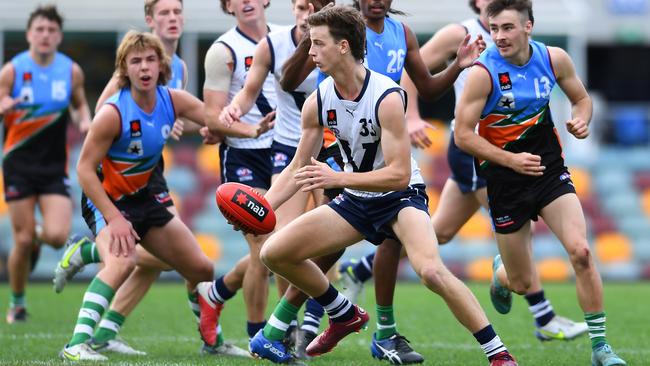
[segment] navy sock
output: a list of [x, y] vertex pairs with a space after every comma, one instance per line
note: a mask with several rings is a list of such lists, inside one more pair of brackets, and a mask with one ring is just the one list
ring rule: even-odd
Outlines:
[[355, 309], [353, 305], [346, 297], [341, 294], [330, 284], [329, 287], [325, 293], [313, 299], [320, 304], [324, 308], [332, 322], [345, 322], [352, 319], [355, 314]]
[[543, 289], [540, 291], [535, 293], [524, 295], [525, 298], [529, 304], [529, 310], [533, 315], [535, 319], [537, 326], [542, 327], [549, 323], [555, 316], [551, 303], [545, 298]]
[[490, 361], [498, 354], [502, 352], [507, 352], [507, 348], [503, 344], [491, 325], [488, 326], [473, 334], [475, 338], [480, 344], [483, 350], [489, 361]]
[[258, 323], [248, 322], [247, 323], [247, 331], [249, 338], [253, 338], [257, 332], [261, 329], [263, 329], [266, 324], [266, 320]]
[[325, 311], [323, 307], [317, 302], [313, 299], [311, 297], [306, 304], [303, 321], [301, 329], [314, 333], [318, 333], [320, 322], [323, 316]]
[[375, 254], [374, 252], [362, 258], [354, 267], [353, 271], [357, 280], [363, 283], [372, 277], [373, 273], [372, 274], [373, 268], [373, 263]]
[[229, 299], [233, 297], [236, 293], [236, 291], [232, 292], [226, 286], [224, 282], [224, 277], [226, 276], [221, 276], [213, 282], [213, 285], [210, 290], [209, 295], [212, 300], [219, 303], [223, 304]]

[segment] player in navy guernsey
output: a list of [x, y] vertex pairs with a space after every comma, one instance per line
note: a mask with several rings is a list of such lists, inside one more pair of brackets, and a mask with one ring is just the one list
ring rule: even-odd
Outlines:
[[136, 264], [135, 244], [144, 245], [148, 251], [178, 271], [193, 286], [213, 277], [213, 264], [203, 253], [189, 229], [161, 203], [152, 196], [149, 190], [150, 177], [161, 156], [163, 147], [177, 118], [187, 118], [194, 121], [202, 121], [203, 103], [189, 93], [164, 86], [170, 74], [170, 65], [160, 40], [149, 33], [130, 31], [122, 41], [116, 54], [116, 71], [121, 89], [107, 101], [95, 117], [81, 151], [77, 168], [80, 185], [83, 189], [82, 208], [84, 219], [95, 236], [97, 248], [104, 265], [87, 288], [72, 337], [60, 353], [61, 358], [72, 361], [105, 360], [88, 342], [93, 335], [93, 331], [116, 292], [133, 271]]
[[[476, 157], [480, 166], [480, 173], [487, 181], [487, 190], [490, 213], [503, 264], [496, 264], [493, 284], [495, 296], [507, 297], [511, 292], [526, 294], [531, 285], [535, 265], [532, 257], [531, 236], [531, 221], [541, 216], [566, 249], [576, 275], [576, 284], [579, 304], [583, 310], [592, 345], [592, 365], [599, 366], [625, 365], [624, 361], [613, 352], [605, 337], [605, 319], [602, 283], [587, 241], [585, 219], [562, 155], [561, 145], [550, 114], [549, 101], [551, 90], [557, 83], [572, 103], [572, 118], [565, 123], [567, 130], [577, 138], [584, 139], [589, 135], [589, 123], [592, 112], [592, 102], [576, 72], [571, 59], [564, 50], [530, 40], [533, 24], [532, 3], [527, 0], [495, 0], [487, 7], [489, 25], [494, 44], [483, 53], [469, 75], [456, 112], [456, 125], [454, 136], [459, 147]], [[478, 134], [474, 132], [478, 123]]]
[[[484, 46], [483, 41], [480, 37], [472, 44], [468, 45], [469, 38], [460, 40], [455, 47], [459, 57], [445, 71], [435, 76], [431, 75], [420, 57], [418, 44], [415, 35], [407, 25], [392, 18], [388, 14], [403, 14], [391, 8], [392, 0], [363, 0], [353, 2], [354, 6], [360, 10], [365, 20], [367, 37], [365, 45], [366, 49], [364, 63], [369, 69], [384, 74], [399, 83], [404, 69], [413, 79], [418, 81], [417, 88], [421, 95], [430, 100], [436, 99], [452, 84], [463, 68], [470, 66]], [[355, 300], [361, 292], [364, 282], [373, 276], [373, 261], [377, 261], [380, 270], [376, 279], [376, 296], [378, 319], [378, 330], [373, 337], [371, 349], [373, 357], [389, 360], [394, 363], [415, 363], [424, 361], [422, 356], [413, 350], [404, 337], [398, 333], [393, 308], [393, 295], [400, 253], [403, 247], [397, 242], [388, 238], [385, 244], [377, 248], [377, 258], [374, 252], [364, 257], [359, 261], [347, 261], [340, 266], [341, 282], [344, 294]], [[314, 68], [313, 61], [306, 57], [310, 39], [304, 39], [298, 47], [298, 51], [285, 63], [282, 84], [285, 89], [290, 89], [303, 77], [305, 72]], [[393, 356], [395, 350], [398, 356]]]
[[[35, 266], [42, 242], [59, 249], [65, 242], [71, 226], [72, 206], [69, 195], [66, 136], [70, 107], [78, 111], [76, 121], [81, 132], [85, 132], [90, 124], [90, 112], [86, 101], [84, 89], [84, 75], [80, 67], [64, 54], [56, 51], [62, 40], [62, 19], [55, 6], [40, 6], [29, 15], [26, 34], [30, 49], [17, 55], [0, 69], [0, 116], [4, 131], [2, 171], [4, 184], [4, 198], [7, 203], [15, 243], [8, 257], [8, 268], [10, 288], [10, 305], [6, 318], [7, 322], [25, 321], [27, 316], [25, 294], [29, 270]], [[38, 204], [42, 217], [42, 224], [36, 225], [35, 209]]]
[[[454, 120], [451, 125], [452, 134], [448, 145], [447, 158], [451, 171], [451, 175], [444, 185], [436, 211], [432, 215], [432, 221], [440, 244], [448, 243], [481, 206], [488, 210], [486, 180], [479, 176], [474, 164], [474, 157], [458, 148], [453, 137]], [[471, 18], [459, 23], [447, 25], [437, 32], [420, 50], [427, 67], [431, 69], [437, 69], [444, 66], [447, 61], [454, 56], [457, 44], [469, 33], [474, 38], [481, 34], [487, 45], [493, 44], [488, 28], [487, 7], [491, 1], [473, 0], [469, 3], [479, 18]], [[529, 305], [529, 309], [535, 319], [535, 336], [542, 340], [569, 340], [587, 332], [587, 325], [583, 322], [574, 322], [564, 317], [556, 315], [550, 301], [546, 299], [538, 273], [535, 271], [532, 284], [525, 297]], [[410, 103], [406, 113], [412, 144], [424, 148], [428, 147], [431, 143], [424, 130], [431, 126], [421, 119], [417, 103]], [[459, 101], [469, 70], [464, 70], [454, 84], [456, 103]], [[495, 308], [501, 313], [508, 313], [512, 305], [512, 295], [503, 303], [493, 296]], [[409, 95], [416, 95], [417, 91], [409, 77], [405, 76], [402, 81], [402, 85]]]
[[[460, 322], [475, 335], [493, 365], [517, 365], [494, 331], [471, 291], [448, 271], [440, 259], [435, 238], [429, 218], [424, 184], [417, 165], [411, 156], [404, 115], [405, 99], [402, 89], [389, 78], [365, 68], [361, 63], [364, 57], [365, 25], [359, 12], [347, 6], [332, 6], [312, 15], [309, 19], [311, 42], [310, 54], [320, 69], [330, 75], [306, 101], [302, 115], [302, 135], [295, 157], [265, 196], [275, 210], [299, 190], [306, 192], [321, 188], [342, 187], [345, 192], [328, 205], [319, 207], [301, 216], [270, 237], [262, 249], [261, 258], [271, 270], [311, 296], [325, 308], [330, 318], [330, 326], [308, 345], [306, 354], [315, 356], [330, 352], [343, 337], [363, 328], [369, 317], [363, 309], [351, 303], [330, 284], [322, 271], [308, 259], [336, 252], [365, 238], [378, 245], [387, 237], [401, 240], [415, 270], [429, 288], [442, 296]], [[278, 363], [290, 361], [291, 357], [273, 329], [266, 328], [251, 339], [250, 351]], [[321, 148], [324, 125], [329, 125], [336, 136], [345, 162], [345, 172], [336, 172], [324, 163], [316, 162], [315, 157]], [[283, 298], [272, 315], [280, 319], [288, 317], [295, 308]]]
[[[221, 0], [221, 7], [224, 12], [235, 17], [237, 25], [223, 34], [215, 41], [206, 54], [204, 67], [206, 76], [203, 92], [205, 103], [205, 116], [207, 124], [211, 131], [225, 136], [225, 140], [220, 146], [221, 182], [238, 182], [255, 188], [264, 193], [270, 186], [272, 171], [271, 151], [273, 119], [275, 115], [276, 98], [272, 75], [267, 76], [251, 110], [229, 126], [220, 122], [219, 117], [222, 110], [243, 86], [254, 60], [255, 50], [259, 42], [265, 38], [268, 33], [280, 28], [266, 23], [265, 9], [271, 3], [267, 0]], [[267, 302], [269, 270], [259, 261], [259, 251], [266, 236], [244, 235], [249, 246], [250, 256], [246, 256], [225, 276], [217, 280], [221, 295], [213, 296], [214, 301], [208, 304], [202, 303], [201, 307], [207, 312], [212, 308], [212, 314], [220, 314], [222, 302], [233, 296], [235, 291], [242, 285], [247, 309], [247, 330], [250, 337], [265, 325], [265, 310]], [[208, 318], [202, 316], [200, 330], [205, 341], [212, 342], [218, 336], [217, 331], [211, 323], [215, 321], [214, 317]], [[210, 285], [198, 289], [209, 292]]]

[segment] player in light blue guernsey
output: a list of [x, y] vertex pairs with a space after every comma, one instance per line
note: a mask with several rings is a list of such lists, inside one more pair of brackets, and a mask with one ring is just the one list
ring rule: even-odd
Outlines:
[[[0, 69], [0, 120], [4, 131], [2, 168], [4, 187], [3, 191], [11, 220], [14, 243], [8, 258], [8, 269], [10, 288], [10, 301], [6, 321], [10, 324], [27, 320], [25, 294], [29, 272], [36, 264], [42, 242], [56, 248], [63, 246], [69, 233], [72, 214], [67, 167], [67, 155], [66, 134], [70, 115], [68, 111], [70, 107], [79, 112], [74, 120], [82, 133], [90, 126], [90, 112], [86, 101], [84, 89], [84, 75], [79, 65], [57, 50], [62, 40], [62, 19], [55, 6], [40, 6], [31, 13], [27, 22], [26, 36], [30, 49], [14, 57]], [[38, 224], [34, 214], [37, 204], [43, 220]]]
[[[95, 117], [83, 146], [77, 167], [80, 184], [83, 190], [82, 209], [85, 221], [96, 236], [96, 245], [104, 265], [87, 289], [72, 337], [60, 353], [61, 358], [71, 361], [87, 361], [107, 360], [88, 344], [95, 328], [116, 292], [133, 271], [136, 264], [135, 244], [144, 245], [148, 251], [178, 271], [193, 286], [213, 277], [213, 264], [203, 253], [189, 229], [151, 194], [149, 184], [151, 175], [161, 156], [163, 147], [177, 118], [187, 118], [194, 121], [202, 121], [203, 102], [184, 91], [163, 87], [170, 74], [169, 60], [159, 39], [151, 34], [131, 31], [122, 40], [116, 55], [116, 73], [120, 89], [100, 110]], [[120, 328], [115, 323], [112, 328]]]
[[563, 50], [530, 40], [534, 21], [531, 2], [527, 0], [494, 0], [487, 8], [490, 32], [495, 44], [483, 53], [470, 73], [456, 110], [456, 126], [454, 134], [459, 147], [476, 157], [480, 165], [479, 172], [486, 179], [490, 215], [503, 262], [494, 265], [493, 296], [508, 297], [511, 291], [522, 295], [527, 294], [531, 286], [535, 264], [532, 257], [531, 222], [541, 216], [565, 248], [575, 272], [578, 301], [584, 313], [592, 346], [592, 366], [626, 365], [607, 343], [602, 283], [587, 239], [585, 219], [569, 173], [565, 165], [561, 145], [549, 109], [550, 94], [556, 83], [572, 103], [572, 116], [565, 124], [568, 131], [577, 138], [584, 139], [589, 135], [589, 123], [592, 113], [592, 101], [577, 75], [570, 56]]
[[[221, 123], [219, 117], [222, 110], [243, 87], [253, 64], [256, 47], [269, 33], [280, 28], [266, 23], [265, 9], [271, 3], [267, 0], [221, 0], [221, 7], [224, 12], [234, 16], [237, 24], [217, 39], [207, 52], [204, 65], [206, 77], [203, 90], [206, 121], [211, 131], [225, 136], [225, 140], [220, 146], [221, 182], [240, 182], [264, 192], [270, 187], [272, 173], [271, 148], [273, 137], [272, 127], [275, 115], [276, 99], [273, 76], [269, 74], [264, 80], [262, 88], [249, 112], [233, 123], [228, 125]], [[233, 296], [235, 291], [242, 286], [247, 309], [247, 333], [252, 336], [265, 325], [265, 311], [267, 302], [269, 270], [259, 261], [259, 251], [266, 236], [244, 235], [249, 246], [250, 256], [245, 257], [218, 282], [223, 285], [220, 293], [224, 296], [211, 303], [201, 303], [201, 312], [214, 314], [210, 318], [202, 316], [200, 329], [204, 340], [213, 343], [218, 335], [214, 325], [218, 320], [223, 301]], [[210, 285], [198, 289], [209, 291]]]
[[[481, 206], [488, 210], [486, 184], [485, 178], [479, 177], [474, 164], [474, 157], [458, 148], [453, 137], [454, 120], [451, 124], [452, 132], [448, 148], [447, 159], [452, 173], [446, 182], [441, 194], [437, 209], [431, 217], [440, 244], [448, 243]], [[471, 18], [459, 23], [447, 25], [441, 29], [421, 48], [420, 52], [427, 67], [434, 70], [444, 66], [448, 60], [454, 57], [457, 44], [469, 33], [473, 38], [481, 35], [488, 46], [493, 44], [488, 28], [487, 7], [491, 1], [481, 1], [471, 0], [470, 5], [479, 18]], [[554, 339], [569, 340], [587, 332], [587, 326], [585, 322], [578, 323], [561, 316], [556, 316], [550, 301], [546, 299], [538, 273], [534, 272], [533, 285], [525, 296], [529, 305], [529, 309], [535, 319], [535, 335], [542, 340], [550, 340]], [[416, 103], [411, 103], [408, 108], [407, 115], [412, 143], [416, 146], [426, 149], [431, 143], [424, 130], [431, 127], [427, 122], [422, 120]], [[458, 104], [469, 70], [464, 70], [453, 85]], [[402, 79], [402, 85], [409, 95], [418, 95], [415, 86], [407, 75]], [[501, 313], [506, 313], [511, 309], [512, 295], [505, 302], [495, 301], [495, 307]], [[499, 297], [491, 296], [495, 300]]]
[[[145, 355], [145, 352], [135, 349], [122, 338], [117, 337], [121, 326], [143, 297], [162, 271], [171, 270], [170, 266], [164, 263], [140, 246], [137, 246], [138, 264], [133, 273], [117, 293], [109, 310], [98, 326], [92, 339], [92, 344], [97, 350], [130, 355]], [[184, 24], [183, 5], [181, 0], [144, 0], [145, 21], [150, 28], [152, 33], [160, 39], [167, 55], [171, 55], [171, 76], [167, 82], [167, 86], [174, 89], [183, 89], [187, 83], [187, 74], [186, 65], [176, 53], [179, 38], [182, 34]], [[73, 235], [69, 240], [69, 246], [55, 269], [55, 292], [61, 292], [68, 279], [88, 264], [102, 261], [94, 244], [90, 239]], [[162, 157], [149, 178], [149, 190], [154, 198], [166, 207], [173, 215], [178, 215], [163, 174], [164, 164]], [[223, 341], [223, 336], [215, 347], [204, 346], [201, 350], [222, 354], [248, 355], [245, 351]], [[115, 75], [107, 85], [98, 100], [96, 107], [97, 112], [107, 99], [118, 91], [118, 79]], [[184, 131], [195, 129], [196, 123], [184, 124], [181, 119], [174, 124], [171, 136], [177, 140]], [[192, 288], [188, 288], [188, 298], [193, 312], [198, 320], [199, 312], [198, 299]], [[200, 132], [206, 137], [207, 127]]]
[[[307, 293], [325, 308], [330, 318], [330, 326], [308, 345], [307, 354], [314, 357], [329, 352], [348, 334], [359, 331], [369, 319], [367, 313], [336, 290], [310, 258], [336, 252], [365, 238], [375, 244], [381, 244], [387, 236], [396, 239], [404, 245], [415, 270], [427, 287], [442, 296], [457, 318], [478, 340], [492, 365], [511, 366], [517, 365], [494, 331], [471, 291], [448, 271], [439, 257], [435, 237], [429, 218], [424, 184], [417, 165], [411, 155], [404, 114], [405, 96], [401, 88], [388, 77], [367, 69], [360, 62], [364, 56], [365, 27], [360, 12], [345, 6], [333, 6], [314, 14], [309, 18], [311, 42], [310, 54], [321, 69], [330, 75], [306, 101], [302, 115], [303, 132], [295, 157], [265, 196], [275, 210], [298, 190], [306, 192], [326, 187], [342, 187], [344, 192], [328, 205], [321, 206], [301, 216], [271, 236], [265, 244], [261, 254], [264, 263], [273, 271]], [[278, 363], [290, 361], [285, 346], [267, 329], [251, 339], [250, 351]], [[315, 157], [320, 149], [325, 125], [336, 135], [345, 163], [345, 172], [337, 172], [324, 163], [316, 162]], [[282, 299], [273, 315], [293, 309]]]

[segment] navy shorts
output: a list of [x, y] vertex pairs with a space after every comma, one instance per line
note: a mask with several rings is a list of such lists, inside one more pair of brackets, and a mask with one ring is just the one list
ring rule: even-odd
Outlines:
[[422, 184], [409, 186], [406, 190], [393, 192], [381, 197], [367, 198], [361, 198], [353, 195], [345, 191], [327, 205], [333, 209], [366, 238], [370, 242], [376, 245], [381, 244], [386, 238], [397, 239], [390, 225], [397, 216], [399, 211], [407, 207], [414, 207], [428, 214], [428, 198], [425, 191], [426, 187]]
[[[152, 198], [150, 193], [147, 193], [113, 202], [124, 217], [130, 222], [140, 238], [143, 239], [151, 227], [162, 227], [172, 220], [174, 216], [167, 209], [165, 205]], [[85, 194], [82, 194], [81, 203], [83, 217], [93, 235], [97, 236], [100, 231], [106, 226], [106, 221], [101, 213]]]
[[55, 194], [70, 197], [70, 181], [68, 177], [65, 173], [53, 176], [45, 175], [41, 176], [22, 174], [14, 172], [10, 173], [6, 170], [3, 171], [4, 187], [4, 198], [6, 202], [17, 200], [32, 196], [50, 194]]
[[162, 204], [166, 207], [170, 207], [174, 206], [173, 201], [169, 193], [169, 189], [165, 178], [163, 173], [164, 171], [164, 162], [161, 156], [158, 163], [152, 172], [148, 184], [149, 190], [157, 201]]
[[221, 165], [221, 183], [232, 182], [238, 182], [254, 188], [258, 188], [268, 190], [270, 186], [271, 182], [272, 165], [271, 160], [271, 149], [240, 149], [231, 147], [224, 143], [222, 143], [219, 148]]
[[489, 210], [494, 231], [501, 234], [509, 234], [517, 231], [531, 219], [537, 221], [539, 213], [543, 208], [562, 195], [576, 192], [568, 171], [564, 170], [554, 173], [545, 173], [541, 177], [523, 182], [490, 182], [487, 187]]
[[451, 172], [451, 177], [458, 185], [462, 193], [465, 194], [473, 192], [485, 187], [487, 184], [484, 178], [478, 176], [475, 167], [475, 160], [473, 156], [461, 150], [456, 144], [452, 133], [449, 143], [447, 157]]
[[273, 141], [271, 147], [272, 169], [272, 175], [280, 174], [289, 164], [291, 162], [295, 155], [297, 148], [277, 142], [278, 141]]
[[[343, 171], [344, 164], [342, 158], [340, 150], [337, 144], [333, 144], [326, 148], [324, 146], [320, 151], [317, 160], [321, 162], [327, 163], [330, 167], [336, 171]], [[324, 194], [331, 201], [340, 194], [344, 192], [342, 188], [328, 188], [324, 190]]]

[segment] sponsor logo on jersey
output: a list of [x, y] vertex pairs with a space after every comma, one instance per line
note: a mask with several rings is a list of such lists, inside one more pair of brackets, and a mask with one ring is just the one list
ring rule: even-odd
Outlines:
[[242, 190], [237, 190], [233, 196], [231, 201], [237, 204], [245, 210], [261, 223], [264, 220], [268, 213], [268, 212], [264, 207], [257, 199], [257, 198], [247, 193]]
[[327, 111], [326, 117], [328, 127], [335, 126], [337, 126], [337, 117], [335, 108]]
[[22, 77], [23, 81], [24, 82], [28, 82], [32, 81], [32, 73], [30, 72], [24, 72]]
[[245, 71], [249, 71], [250, 67], [252, 66], [253, 60], [253, 56], [248, 56], [244, 58], [244, 61]]
[[132, 138], [136, 137], [140, 137], [142, 136], [142, 132], [140, 120], [133, 120], [129, 122], [130, 134]]
[[506, 73], [498, 73], [498, 77], [500, 88], [502, 91], [507, 90], [511, 90], [512, 88], [512, 84], [510, 76], [508, 72], [504, 72]]
[[249, 169], [245, 167], [241, 167], [236, 170], [236, 174], [240, 182], [251, 181], [253, 180], [253, 172]]

